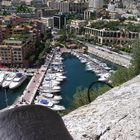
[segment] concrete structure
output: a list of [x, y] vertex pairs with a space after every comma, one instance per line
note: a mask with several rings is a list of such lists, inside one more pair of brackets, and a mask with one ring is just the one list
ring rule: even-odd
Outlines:
[[71, 2], [70, 5], [70, 12], [75, 13], [80, 13], [81, 14], [82, 13], [83, 15], [84, 11], [88, 8], [88, 3], [86, 2]]
[[112, 46], [110, 45], [115, 45], [115, 44], [120, 46], [129, 44], [133, 41], [137, 39], [139, 36], [139, 32], [133, 32], [122, 30], [114, 31], [112, 30], [98, 29], [93, 28], [89, 27], [85, 27], [85, 34], [89, 35], [92, 38], [96, 39], [97, 43], [101, 44], [102, 45], [107, 45]]
[[106, 9], [110, 12], [115, 12], [116, 5], [113, 3], [109, 3], [108, 5], [108, 9]]
[[55, 15], [59, 13], [59, 10], [57, 9], [46, 8], [42, 8], [41, 11], [41, 16], [44, 17], [50, 17]]
[[92, 10], [97, 11], [101, 10], [103, 7], [103, 0], [89, 0], [89, 4], [88, 8]]
[[47, 68], [46, 68], [42, 66], [39, 70], [36, 71], [36, 72], [30, 81], [23, 93], [23, 95], [22, 100], [26, 102], [27, 104], [31, 104], [32, 103], [38, 89], [43, 79], [46, 72]]
[[11, 6], [11, 1], [5, 0], [3, 0], [1, 4], [3, 6]]
[[44, 5], [44, 1], [42, 0], [35, 0], [31, 1], [31, 4], [36, 7], [40, 7]]
[[65, 15], [61, 14], [63, 15], [59, 14], [61, 15], [56, 15], [53, 17], [54, 21], [54, 26], [53, 27], [57, 29], [62, 29], [66, 24], [66, 19]]
[[86, 21], [84, 20], [72, 20], [70, 24], [70, 27], [77, 28], [84, 27], [86, 23]]
[[4, 40], [0, 46], [0, 50], [1, 64], [7, 65], [8, 66], [12, 65], [13, 66], [24, 67], [28, 67], [29, 63], [29, 60], [26, 59], [29, 53], [34, 50], [34, 46], [35, 42], [33, 36], [31, 35], [27, 35], [26, 37], [21, 39], [22, 38], [18, 39], [12, 38], [12, 37], [6, 40]]
[[70, 11], [69, 2], [65, 1], [67, 2], [61, 2], [53, 1], [49, 1], [48, 3], [48, 7], [49, 7], [53, 9], [57, 9], [60, 11], [58, 12], [69, 13]]
[[46, 17], [41, 17], [41, 22], [47, 26], [48, 27], [53, 27], [53, 17], [49, 17], [45, 18]]
[[88, 52], [97, 56], [104, 59], [119, 65], [127, 68], [131, 65], [131, 59], [133, 59], [129, 56], [128, 55], [124, 55], [111, 51], [108, 49], [102, 47], [96, 46], [98, 45], [94, 45], [87, 43], [82, 43], [88, 47]]
[[83, 13], [83, 11], [87, 9], [88, 5], [88, 3], [84, 2], [67, 2], [69, 1], [63, 2], [52, 1], [48, 2], [48, 7], [52, 8], [53, 9], [57, 9], [60, 11], [58, 12], [67, 13]]
[[31, 20], [31, 22], [30, 22], [35, 30], [36, 30], [37, 34], [44, 34], [46, 31], [46, 24], [45, 24], [40, 20]]
[[80, 29], [81, 31], [82, 27], [83, 29], [86, 24], [86, 21], [84, 20], [72, 20], [70, 24], [70, 30], [73, 30], [77, 32], [75, 33], [80, 33]]
[[23, 20], [21, 21], [29, 21], [30, 19], [35, 17], [35, 14], [33, 13], [17, 13], [15, 14]]
[[104, 5], [103, 0], [89, 0], [89, 2], [88, 9], [84, 11], [84, 19], [92, 19], [92, 17], [94, 14], [95, 12], [97, 14], [99, 12], [103, 9], [103, 3]]

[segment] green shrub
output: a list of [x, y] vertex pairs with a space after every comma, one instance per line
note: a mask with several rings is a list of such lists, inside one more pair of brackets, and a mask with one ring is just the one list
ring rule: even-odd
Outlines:
[[129, 80], [135, 76], [135, 74], [133, 68], [132, 67], [128, 69], [126, 68], [120, 68], [112, 75], [111, 80], [113, 83], [111, 83], [115, 86], [117, 86]]
[[132, 62], [131, 60], [132, 64], [132, 65], [135, 71], [135, 75], [136, 75], [140, 74], [140, 39], [136, 41], [135, 41], [133, 45], [132, 46]]
[[[75, 92], [74, 97], [71, 109], [75, 109], [79, 107], [84, 105], [89, 104], [87, 92], [89, 91], [86, 89], [82, 90], [81, 88], [77, 88], [76, 93]], [[105, 86], [101, 87], [101, 88], [97, 90], [95, 87], [95, 89], [91, 89], [90, 92], [90, 97], [91, 101], [95, 100], [99, 95], [101, 95], [110, 89], [109, 87]]]

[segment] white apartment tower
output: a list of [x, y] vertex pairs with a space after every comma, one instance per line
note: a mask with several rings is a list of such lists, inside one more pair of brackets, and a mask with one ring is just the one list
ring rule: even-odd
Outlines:
[[103, 8], [103, 0], [89, 0], [89, 9], [95, 11], [97, 11]]
[[84, 11], [84, 19], [90, 19], [91, 18], [93, 13], [96, 12], [98, 13], [101, 9], [103, 9], [104, 2], [102, 1], [104, 0], [89, 0], [89, 2], [88, 9]]

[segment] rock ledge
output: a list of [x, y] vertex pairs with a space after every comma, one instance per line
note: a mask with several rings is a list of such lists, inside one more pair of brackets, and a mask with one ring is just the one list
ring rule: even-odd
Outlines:
[[104, 95], [100, 96], [94, 101], [90, 104], [79, 108], [74, 111], [63, 117], [63, 119], [71, 135], [73, 136], [74, 140], [140, 140], [140, 75], [120, 86], [114, 88], [104, 94]]

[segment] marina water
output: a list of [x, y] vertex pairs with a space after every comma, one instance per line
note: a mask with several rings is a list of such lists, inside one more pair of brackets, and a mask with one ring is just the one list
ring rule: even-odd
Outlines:
[[[91, 83], [92, 82], [98, 80], [98, 78], [94, 72], [86, 71], [85, 66], [85, 64], [82, 64], [78, 58], [70, 54], [63, 54], [63, 58], [64, 58], [63, 62], [64, 66], [65, 76], [67, 77], [63, 82], [61, 86], [61, 94], [63, 98], [62, 102], [60, 103], [63, 105], [67, 108], [68, 108], [72, 105], [73, 97], [77, 89], [78, 88], [79, 88], [83, 89], [88, 88]], [[13, 89], [13, 90], [6, 88], [8, 89], [1, 88], [0, 91], [0, 109], [7, 107], [7, 103], [9, 105], [13, 104], [18, 97], [21, 96], [21, 95], [26, 87], [29, 81], [29, 79], [27, 79], [21, 86], [16, 89]], [[116, 65], [113, 64], [106, 61], [105, 61], [112, 69], [116, 69]], [[7, 102], [6, 100], [7, 97]], [[104, 61], [103, 59], [102, 61]]]
[[7, 107], [7, 103], [8, 105], [9, 106], [13, 104], [18, 97], [21, 96], [28, 83], [30, 79], [26, 79], [23, 84], [19, 87], [15, 89], [3, 88], [1, 86], [0, 91], [0, 109], [2, 109], [6, 107]]
[[[93, 72], [89, 71], [86, 71], [86, 65], [81, 63], [79, 59], [76, 57], [70, 54], [63, 54], [64, 61], [63, 59], [64, 67], [64, 71], [66, 72], [65, 74], [67, 78], [66, 79], [63, 83], [61, 87], [61, 94], [63, 98], [62, 103], [66, 108], [68, 108], [72, 105], [73, 97], [76, 92], [77, 88], [83, 89], [88, 88], [91, 83], [98, 80], [98, 76]], [[112, 68], [112, 70], [114, 70], [118, 67], [117, 66], [107, 61], [101, 60], [103, 62], [107, 63], [108, 66]], [[98, 88], [97, 86], [99, 86], [100, 87], [104, 85], [97, 85], [96, 84], [96, 88]]]

